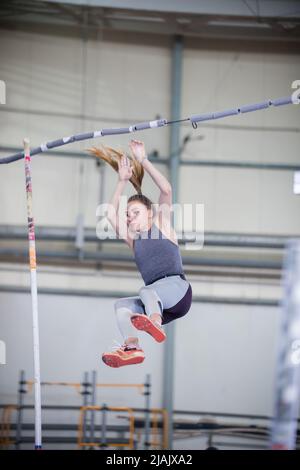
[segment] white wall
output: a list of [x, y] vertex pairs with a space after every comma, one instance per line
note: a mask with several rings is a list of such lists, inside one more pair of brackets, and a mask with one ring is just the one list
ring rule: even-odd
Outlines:
[[[299, 234], [299, 197], [293, 196], [293, 172], [273, 171], [263, 171], [251, 169], [194, 167], [182, 167], [181, 168], [181, 199], [185, 202], [195, 202], [203, 201], [205, 205], [205, 230], [230, 231], [258, 233]], [[290, 85], [300, 77], [300, 60], [299, 55], [277, 52], [276, 48], [256, 46], [257, 50], [244, 50], [237, 45], [230, 48], [225, 44], [219, 49], [201, 47], [200, 41], [190, 41], [184, 55], [182, 111], [183, 116], [229, 109], [242, 105], [290, 95], [293, 90]], [[299, 127], [300, 118], [299, 106], [286, 106], [224, 119], [213, 123], [218, 127], [214, 128], [206, 124], [193, 131], [187, 127], [181, 130], [182, 137], [190, 132], [194, 136], [202, 136], [205, 140], [190, 142], [187, 146], [183, 158], [195, 160], [208, 160], [267, 163], [287, 163], [299, 165], [299, 133], [291, 130]], [[287, 131], [275, 131], [283, 128]]]
[[[25, 135], [30, 137], [32, 147], [38, 146], [42, 142], [77, 133], [109, 127], [119, 127], [148, 119], [154, 119], [158, 114], [168, 116], [170, 107], [169, 84], [170, 54], [167, 47], [162, 47], [167, 41], [156, 40], [146, 46], [125, 42], [122, 35], [113, 40], [89, 41], [86, 50], [86, 68], [83, 64], [83, 46], [80, 38], [63, 38], [50, 35], [13, 32], [1, 30], [0, 42], [5, 45], [0, 51], [1, 77], [6, 81], [7, 97], [6, 109], [17, 108], [21, 113], [3, 113], [1, 117], [1, 144], [21, 146]], [[96, 221], [95, 213], [99, 200], [99, 177], [94, 160], [84, 162], [67, 158], [53, 158], [44, 155], [35, 159], [32, 165], [34, 206], [36, 222], [42, 225], [74, 225], [79, 208], [83, 208], [86, 226], [94, 226]], [[1, 207], [0, 222], [11, 224], [24, 223], [25, 214], [24, 197], [23, 168], [21, 162], [1, 168], [1, 197], [6, 198], [6, 205]], [[168, 129], [156, 132], [154, 143], [154, 131], [139, 134], [150, 150], [157, 148], [166, 156], [168, 145]], [[111, 169], [107, 168], [105, 179], [106, 194], [105, 201], [110, 196], [117, 177]], [[128, 135], [102, 140], [105, 144], [126, 148], [128, 144]], [[65, 148], [69, 150], [82, 151], [100, 142], [92, 140], [79, 143]], [[34, 110], [58, 113], [62, 116], [37, 116], [29, 113]], [[81, 164], [84, 164], [83, 193], [79, 195]], [[8, 191], [14, 186], [14, 198], [7, 197]], [[127, 192], [134, 193], [132, 186]], [[145, 184], [145, 193], [150, 185]], [[84, 86], [87, 92], [83, 97]], [[83, 113], [85, 118], [78, 118]], [[95, 119], [90, 122], [89, 116]]]
[[192, 411], [196, 410], [259, 415], [271, 415], [273, 411], [272, 394], [276, 360], [279, 308], [269, 307], [205, 304], [197, 303], [193, 305], [191, 313], [184, 319], [176, 323], [176, 340], [175, 397], [176, 409]]

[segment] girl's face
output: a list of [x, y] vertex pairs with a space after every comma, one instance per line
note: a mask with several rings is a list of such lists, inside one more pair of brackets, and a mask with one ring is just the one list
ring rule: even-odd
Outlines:
[[131, 201], [127, 206], [127, 225], [130, 230], [134, 232], [139, 231], [143, 231], [148, 230], [149, 224], [151, 221], [152, 215], [152, 211], [147, 209], [145, 205], [137, 201]]

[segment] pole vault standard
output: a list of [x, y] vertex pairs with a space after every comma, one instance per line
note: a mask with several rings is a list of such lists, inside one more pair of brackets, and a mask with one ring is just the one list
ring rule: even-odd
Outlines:
[[[152, 121], [143, 122], [132, 125], [128, 127], [120, 128], [109, 128], [65, 137], [41, 144], [40, 146], [31, 150], [31, 156], [45, 152], [51, 149], [75, 142], [111, 135], [129, 134], [135, 132], [153, 128], [162, 127], [176, 123], [190, 121], [194, 129], [198, 128], [196, 123], [201, 122], [215, 120], [223, 118], [261, 110], [274, 106], [275, 107], [292, 104], [299, 104], [300, 100], [299, 98], [294, 98], [292, 94], [291, 96], [269, 100], [257, 103], [229, 109], [222, 111], [193, 115], [190, 117], [173, 121], [169, 121], [166, 119], [160, 119]], [[20, 152], [13, 155], [0, 159], [0, 164], [7, 164], [24, 158], [24, 152]]]
[[274, 417], [272, 422], [270, 448], [274, 450], [292, 450], [296, 448], [298, 416], [300, 399], [299, 400], [300, 382], [300, 241], [297, 239], [290, 239], [286, 245], [283, 276], [283, 286], [284, 290], [281, 305], [281, 322], [279, 336], [279, 341], [277, 371], [275, 384], [274, 407]]
[[27, 209], [28, 228], [29, 250], [29, 259], [30, 267], [31, 289], [32, 312], [33, 330], [33, 342], [34, 364], [34, 380], [35, 414], [35, 449], [42, 449], [41, 430], [41, 395], [40, 372], [39, 332], [38, 315], [37, 289], [36, 268], [36, 259], [35, 236], [34, 223], [32, 207], [32, 185], [30, 165], [31, 161], [30, 154], [29, 139], [24, 139], [25, 170]]

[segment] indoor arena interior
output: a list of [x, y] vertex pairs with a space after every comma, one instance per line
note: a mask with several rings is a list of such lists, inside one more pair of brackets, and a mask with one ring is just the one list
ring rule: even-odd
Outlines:
[[114, 458], [137, 451], [266, 450], [300, 450], [300, 0], [1, 0], [0, 5], [0, 450], [104, 450], [116, 452]]

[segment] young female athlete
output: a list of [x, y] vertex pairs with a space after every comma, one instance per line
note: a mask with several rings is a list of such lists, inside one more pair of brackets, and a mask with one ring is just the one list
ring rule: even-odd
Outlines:
[[[89, 149], [93, 154], [109, 163], [120, 174], [116, 189], [110, 202], [107, 216], [118, 237], [122, 238], [133, 251], [136, 264], [145, 284], [139, 291], [137, 296], [121, 298], [115, 302], [115, 311], [118, 325], [125, 344], [101, 355], [104, 363], [111, 367], [117, 367], [144, 362], [145, 355], [139, 344], [138, 331], [148, 332], [158, 342], [163, 342], [167, 336], [161, 326], [185, 315], [189, 311], [192, 301], [192, 289], [184, 274], [176, 233], [172, 226], [171, 216], [172, 200], [172, 189], [170, 183], [153, 165], [147, 158], [143, 142], [132, 139], [129, 145], [132, 153], [132, 158], [111, 148], [106, 147]], [[154, 204], [140, 191], [145, 169], [158, 187], [160, 191], [157, 210], [154, 210]], [[132, 196], [128, 199], [126, 215], [119, 213], [119, 207], [120, 197], [128, 180], [132, 183], [138, 194]]]

